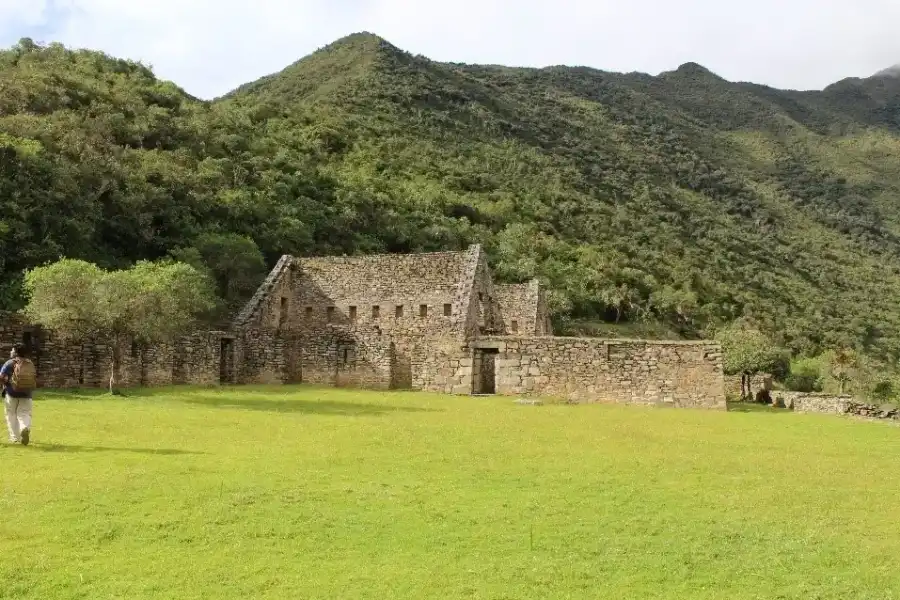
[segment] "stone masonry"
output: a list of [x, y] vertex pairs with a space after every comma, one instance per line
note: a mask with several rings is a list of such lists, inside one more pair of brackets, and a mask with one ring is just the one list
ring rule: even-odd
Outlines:
[[[120, 349], [121, 363], [116, 375], [117, 383], [126, 387], [189, 384], [216, 384], [233, 381], [233, 363], [229, 352], [222, 353], [222, 347], [229, 349], [231, 334], [220, 331], [200, 331], [190, 333], [170, 344], [157, 344], [148, 346], [127, 340]], [[5, 313], [0, 316], [0, 344], [5, 354], [14, 343], [22, 343], [31, 348], [38, 372], [40, 387], [60, 388], [103, 387], [108, 384], [111, 368], [111, 350], [107, 341], [98, 339], [64, 340], [50, 332], [28, 324], [14, 314]]]
[[[282, 257], [227, 331], [193, 331], [171, 344], [147, 346], [131, 342], [120, 350], [124, 357], [118, 378], [123, 385], [254, 383], [306, 383], [388, 389], [415, 389], [458, 394], [490, 394], [548, 396], [575, 402], [621, 402], [725, 409], [720, 347], [710, 342], [656, 342], [553, 337], [544, 293], [536, 280], [520, 284], [495, 284], [482, 248], [475, 244], [466, 251], [343, 257]], [[23, 342], [33, 347], [42, 387], [103, 386], [109, 377], [110, 349], [101, 339], [66, 342], [10, 316], [0, 325], [0, 344]]]
[[499, 351], [494, 367], [498, 393], [512, 395], [537, 395], [554, 397], [573, 402], [599, 402], [702, 407], [725, 409], [720, 348], [707, 342], [666, 342], [550, 337], [520, 338], [502, 337], [479, 340], [475, 346], [497, 347]]

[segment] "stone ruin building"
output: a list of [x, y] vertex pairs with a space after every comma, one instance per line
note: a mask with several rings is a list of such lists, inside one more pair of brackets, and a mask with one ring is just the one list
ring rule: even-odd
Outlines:
[[[227, 331], [197, 331], [172, 344], [147, 347], [134, 343], [127, 349], [119, 378], [123, 385], [270, 383], [304, 383], [384, 389], [410, 389], [459, 394], [495, 394], [544, 397], [575, 402], [620, 402], [715, 408], [726, 408], [720, 346], [711, 342], [610, 340], [553, 336], [543, 291], [537, 281], [513, 285], [495, 284], [481, 246], [473, 245], [467, 251], [310, 258], [283, 256]], [[104, 385], [109, 369], [108, 348], [100, 341], [62, 342], [38, 328], [14, 321], [0, 328], [0, 342], [7, 345], [20, 340], [34, 348], [42, 386], [61, 388]]]

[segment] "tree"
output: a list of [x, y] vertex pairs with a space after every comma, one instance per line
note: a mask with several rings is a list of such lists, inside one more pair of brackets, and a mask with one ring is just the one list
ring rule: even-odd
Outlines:
[[249, 298], [265, 275], [266, 266], [264, 258], [256, 243], [249, 237], [231, 233], [208, 233], [200, 235], [189, 248], [183, 248], [172, 252], [172, 256], [195, 267], [208, 269], [216, 284], [218, 295], [231, 307], [241, 303]]
[[851, 349], [843, 348], [831, 353], [829, 362], [832, 376], [838, 381], [839, 389], [839, 394], [844, 394], [847, 385], [857, 373], [859, 366], [859, 358], [856, 352]]
[[717, 332], [715, 338], [722, 346], [724, 358], [723, 365], [725, 373], [730, 375], [741, 374], [741, 391], [742, 399], [752, 395], [751, 384], [753, 375], [762, 372], [772, 372], [779, 368], [784, 361], [784, 352], [774, 344], [770, 338], [755, 328], [741, 322], [735, 322]]
[[27, 304], [23, 312], [33, 322], [49, 329], [62, 338], [81, 339], [96, 335], [109, 342], [111, 360], [109, 384], [110, 392], [114, 391], [121, 362], [122, 345], [128, 339], [144, 342], [170, 341], [194, 324], [197, 315], [209, 310], [214, 306], [212, 287], [208, 277], [190, 265], [169, 260], [157, 262], [142, 261], [127, 270], [107, 271], [83, 260], [63, 259], [57, 262], [26, 271], [24, 285]]

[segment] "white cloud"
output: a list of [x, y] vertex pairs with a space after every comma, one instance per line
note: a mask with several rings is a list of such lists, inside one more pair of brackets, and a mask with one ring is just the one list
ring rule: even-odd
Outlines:
[[895, 31], [900, 19], [900, 3], [895, 0], [732, 0], [631, 0], [457, 0], [450, 2], [415, 0], [49, 0], [0, 0], [0, 43], [7, 46], [23, 36], [79, 47], [89, 47], [152, 64], [160, 77], [172, 80], [199, 96], [212, 97], [284, 66], [345, 34], [365, 30], [377, 33], [401, 48], [440, 60], [521, 65], [578, 64], [609, 70], [659, 72], [689, 61], [699, 62], [729, 79], [756, 81], [782, 87], [817, 88], [847, 76], [865, 76], [900, 61], [900, 38]]

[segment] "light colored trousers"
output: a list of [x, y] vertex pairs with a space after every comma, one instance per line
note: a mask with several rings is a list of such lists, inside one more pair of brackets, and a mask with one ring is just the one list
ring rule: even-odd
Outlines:
[[33, 398], [15, 398], [8, 395], [4, 395], [5, 415], [10, 437], [10, 441], [19, 441], [21, 429], [31, 428], [31, 422]]

